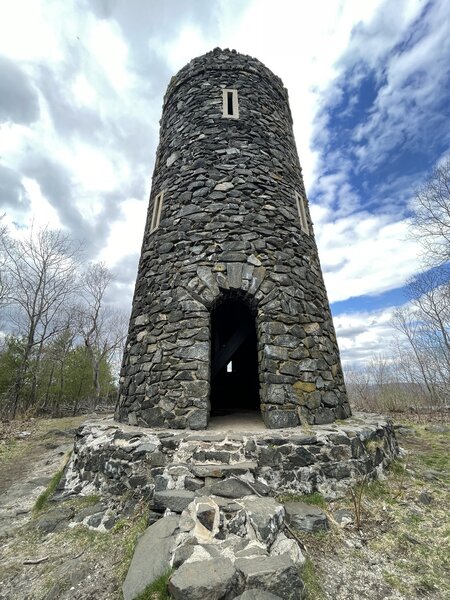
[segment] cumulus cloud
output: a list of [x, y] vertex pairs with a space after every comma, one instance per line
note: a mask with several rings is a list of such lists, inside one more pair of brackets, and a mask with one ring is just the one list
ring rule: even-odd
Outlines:
[[10, 208], [21, 211], [25, 211], [30, 207], [30, 202], [25, 188], [22, 183], [20, 174], [13, 170], [0, 164], [0, 190], [1, 208]]
[[334, 321], [335, 328], [342, 359], [344, 366], [351, 366], [365, 363], [376, 354], [389, 354], [391, 341], [397, 334], [391, 324], [393, 313], [392, 307], [376, 311], [363, 311], [335, 316]]
[[4, 56], [0, 56], [0, 122], [5, 122], [10, 121], [21, 124], [28, 124], [38, 119], [39, 115], [39, 105], [38, 94], [30, 82], [26, 74], [13, 62]]

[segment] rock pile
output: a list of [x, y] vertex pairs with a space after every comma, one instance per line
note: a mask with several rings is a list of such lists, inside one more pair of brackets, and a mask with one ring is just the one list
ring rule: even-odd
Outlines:
[[150, 583], [165, 573], [169, 567], [176, 569], [169, 579], [169, 589], [175, 600], [229, 600], [241, 598], [297, 600], [303, 598], [304, 588], [300, 573], [305, 560], [296, 540], [286, 535], [285, 525], [286, 515], [284, 507], [273, 498], [251, 495], [236, 499], [231, 499], [215, 496], [203, 496], [196, 498], [177, 514], [170, 514], [150, 526], [139, 541], [123, 587], [124, 600], [132, 600]]

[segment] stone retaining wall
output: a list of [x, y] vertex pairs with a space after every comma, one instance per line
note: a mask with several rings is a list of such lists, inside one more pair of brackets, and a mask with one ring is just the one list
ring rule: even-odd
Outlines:
[[218, 432], [178, 433], [168, 430], [145, 430], [117, 424], [113, 421], [100, 421], [84, 424], [77, 433], [73, 454], [66, 470], [62, 493], [96, 493], [121, 495], [132, 489], [138, 497], [151, 499], [156, 510], [163, 511], [167, 508], [180, 512], [197, 496], [211, 495], [230, 498], [242, 497], [249, 494], [274, 495], [285, 493], [310, 493], [319, 490], [327, 499], [342, 495], [348, 487], [364, 477], [376, 478], [382, 470], [399, 452], [392, 424], [388, 419], [374, 415], [352, 418], [341, 424], [290, 429], [274, 433], [269, 431], [245, 433]]

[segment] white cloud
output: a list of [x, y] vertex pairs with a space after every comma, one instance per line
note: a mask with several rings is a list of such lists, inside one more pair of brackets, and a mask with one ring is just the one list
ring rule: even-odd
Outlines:
[[60, 60], [62, 56], [61, 50], [58, 40], [58, 31], [51, 19], [46, 19], [45, 12], [45, 5], [39, 0], [15, 0], [2, 6], [2, 17], [0, 21], [0, 53], [16, 60], [31, 61], [48, 60], [50, 57], [52, 61]]
[[[450, 54], [449, 11], [448, 1], [434, 2], [432, 10], [428, 11], [422, 21], [416, 25], [416, 29], [409, 42], [400, 49], [397, 46], [406, 27], [410, 26], [424, 6], [419, 2], [403, 3], [404, 11], [399, 13], [400, 27], [393, 18], [397, 13], [397, 6], [393, 4], [383, 12], [383, 20], [379, 19], [373, 32], [368, 28], [364, 35], [356, 36], [353, 45], [347, 54], [345, 61], [349, 67], [352, 61], [366, 61], [370, 67], [374, 68], [379, 80], [383, 81], [367, 119], [358, 126], [353, 137], [356, 146], [355, 155], [365, 169], [374, 169], [387, 159], [387, 154], [398, 145], [408, 142], [410, 147], [419, 149], [424, 127], [431, 131], [431, 123], [435, 117], [433, 108], [448, 98], [439, 96], [437, 83], [448, 77], [450, 66], [448, 58]], [[369, 38], [371, 32], [377, 41], [376, 48], [369, 45], [367, 53], [359, 54], [357, 45]], [[395, 31], [390, 27], [391, 36], [387, 39], [381, 35], [381, 30], [386, 24], [390, 16], [395, 24]]]
[[200, 28], [191, 23], [183, 26], [180, 30], [177, 37], [168, 41], [164, 41], [160, 38], [151, 40], [151, 44], [160, 56], [164, 56], [172, 72], [175, 73], [194, 57], [201, 55], [212, 49], [212, 40], [205, 38], [200, 29]]
[[334, 321], [342, 362], [348, 366], [358, 363], [366, 363], [374, 354], [381, 354], [390, 355], [390, 342], [397, 333], [391, 324], [393, 313], [392, 307], [377, 311], [363, 311], [335, 316]]
[[112, 226], [106, 243], [99, 256], [99, 260], [104, 261], [113, 266], [119, 262], [123, 258], [125, 247], [124, 240], [134, 239], [135, 241], [130, 250], [129, 246], [126, 254], [140, 248], [145, 226], [147, 209], [146, 203], [137, 199], [127, 199], [121, 205], [121, 217]]
[[48, 225], [50, 228], [55, 229], [61, 228], [62, 224], [55, 209], [51, 205], [43, 195], [37, 183], [33, 180], [26, 177], [22, 179], [22, 183], [27, 192], [29, 198], [31, 202], [31, 212], [28, 217], [27, 227], [33, 226], [38, 229], [43, 228]]
[[389, 222], [386, 216], [357, 213], [357, 214], [331, 222], [321, 224], [318, 230], [318, 243], [322, 267], [330, 301], [334, 302], [362, 295], [379, 293], [402, 286], [419, 268], [416, 242], [408, 238], [408, 226], [407, 221]]
[[128, 48], [116, 23], [109, 21], [103, 20], [101, 21], [91, 21], [87, 35], [87, 39], [83, 42], [101, 70], [105, 73], [110, 82], [116, 90], [122, 94], [126, 93], [127, 88], [130, 84], [130, 78], [128, 66]]

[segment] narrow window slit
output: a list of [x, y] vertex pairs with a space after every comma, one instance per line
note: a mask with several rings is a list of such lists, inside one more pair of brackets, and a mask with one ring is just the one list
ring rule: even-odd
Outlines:
[[297, 207], [300, 223], [301, 228], [303, 232], [309, 235], [309, 229], [306, 212], [305, 203], [305, 198], [297, 192], [295, 194]]
[[164, 192], [160, 192], [154, 199], [153, 209], [151, 222], [150, 233], [151, 233], [157, 229], [159, 225], [161, 216]]
[[238, 119], [239, 117], [238, 91], [235, 89], [223, 89], [223, 108], [222, 117], [232, 119]]
[[233, 93], [229, 91], [227, 93], [227, 114], [231, 116], [233, 115]]

